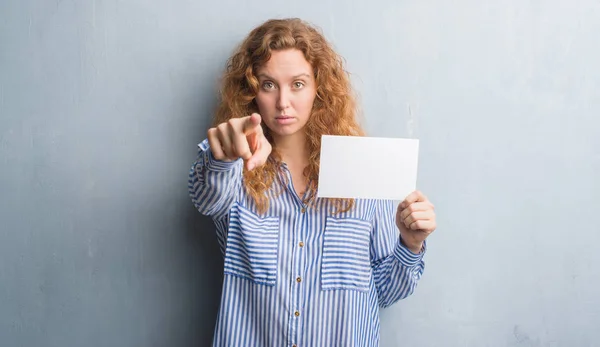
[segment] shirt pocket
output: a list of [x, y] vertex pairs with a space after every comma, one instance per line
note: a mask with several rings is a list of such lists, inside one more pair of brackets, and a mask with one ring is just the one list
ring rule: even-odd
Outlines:
[[235, 203], [230, 213], [224, 264], [224, 274], [231, 275], [247, 279], [255, 283], [271, 286], [276, 285], [277, 271], [279, 228], [279, 217], [260, 217], [246, 208]]
[[324, 234], [321, 274], [321, 285], [323, 290], [332, 290], [341, 289], [354, 290], [365, 292], [369, 290], [371, 275], [370, 252], [370, 245], [371, 223], [365, 220], [359, 219], [337, 218], [328, 216], [326, 223]]

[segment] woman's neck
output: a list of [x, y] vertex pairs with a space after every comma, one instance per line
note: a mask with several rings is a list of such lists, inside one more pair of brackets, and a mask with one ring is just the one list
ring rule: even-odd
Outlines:
[[308, 164], [309, 155], [306, 144], [306, 137], [304, 133], [299, 132], [290, 136], [280, 137], [274, 137], [273, 139], [278, 152], [281, 157], [282, 161], [286, 163], [290, 170], [298, 170], [302, 171]]

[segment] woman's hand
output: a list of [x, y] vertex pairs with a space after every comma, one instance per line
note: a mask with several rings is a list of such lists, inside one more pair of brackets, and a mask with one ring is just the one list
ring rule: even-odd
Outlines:
[[272, 146], [264, 135], [261, 125], [261, 116], [255, 113], [250, 116], [239, 118], [233, 118], [216, 126], [208, 130], [208, 141], [213, 155], [215, 159], [223, 161], [233, 161], [242, 158], [245, 162], [247, 169], [251, 170], [256, 167], [263, 165], [266, 161], [272, 150]]
[[419, 191], [414, 191], [406, 197], [404, 201], [398, 205], [396, 216], [396, 224], [400, 231], [402, 242], [414, 253], [420, 253], [422, 249], [424, 240], [436, 229], [436, 216], [434, 210], [434, 206], [427, 198], [424, 194]]

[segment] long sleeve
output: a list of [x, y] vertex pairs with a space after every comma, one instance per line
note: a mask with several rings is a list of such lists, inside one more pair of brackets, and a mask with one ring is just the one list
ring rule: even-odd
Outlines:
[[374, 279], [378, 294], [379, 305], [384, 308], [389, 306], [413, 293], [424, 270], [424, 264], [423, 257], [426, 250], [425, 244], [420, 254], [415, 254], [402, 244], [399, 231], [395, 223], [395, 209], [392, 201], [378, 201], [374, 221], [374, 228], [371, 243], [371, 255]]
[[216, 220], [226, 216], [240, 191], [242, 180], [243, 161], [240, 159], [230, 162], [221, 161], [214, 158], [208, 144], [208, 140], [206, 139], [198, 145], [199, 149], [197, 158], [189, 172], [188, 185], [189, 193], [193, 203], [200, 213], [212, 217]]

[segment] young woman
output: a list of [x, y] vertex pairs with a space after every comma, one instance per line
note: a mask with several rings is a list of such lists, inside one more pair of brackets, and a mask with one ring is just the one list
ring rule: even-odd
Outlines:
[[224, 259], [224, 277], [221, 301], [213, 342], [214, 346], [370, 346], [379, 346], [379, 308], [388, 306], [412, 294], [424, 270], [425, 239], [436, 229], [434, 207], [420, 191], [413, 192], [396, 208], [391, 201], [355, 199], [325, 199], [315, 197], [318, 185], [320, 142], [322, 134], [356, 136], [364, 135], [358, 123], [351, 85], [340, 58], [317, 29], [298, 19], [268, 20], [250, 32], [228, 62], [221, 90], [221, 102], [216, 114], [214, 126], [208, 130], [207, 138], [199, 144], [199, 155], [190, 172], [189, 189], [193, 203], [200, 212], [213, 218]]

